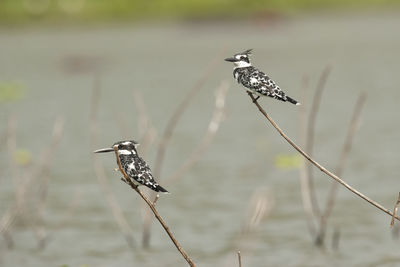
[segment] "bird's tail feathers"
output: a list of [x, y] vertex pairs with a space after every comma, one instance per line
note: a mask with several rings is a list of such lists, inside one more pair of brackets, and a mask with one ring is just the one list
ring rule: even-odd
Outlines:
[[166, 189], [161, 186], [157, 184], [156, 187], [155, 191], [164, 193], [169, 194], [169, 193]]
[[300, 103], [290, 97], [286, 96], [287, 101], [293, 104], [298, 105], [302, 105]]

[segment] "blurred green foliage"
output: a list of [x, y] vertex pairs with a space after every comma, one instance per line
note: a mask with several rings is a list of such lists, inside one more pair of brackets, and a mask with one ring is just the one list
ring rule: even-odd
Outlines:
[[28, 165], [32, 160], [32, 155], [30, 151], [25, 149], [18, 149], [15, 154], [15, 161], [18, 165], [23, 166]]
[[302, 12], [306, 11], [332, 9], [385, 8], [400, 7], [400, 0], [111, 0], [0, 0], [0, 23], [21, 23], [37, 21], [59, 21], [80, 22], [114, 20], [147, 20], [162, 19], [219, 18], [244, 17], [256, 14], [268, 14], [269, 12], [286, 13]]
[[277, 155], [275, 159], [275, 166], [280, 169], [294, 169], [299, 168], [302, 166], [303, 162], [303, 158], [298, 154], [288, 154], [290, 155], [284, 154], [279, 154], [281, 155]]
[[25, 87], [22, 85], [18, 83], [12, 82], [0, 82], [0, 102], [7, 102], [19, 100], [25, 96]]

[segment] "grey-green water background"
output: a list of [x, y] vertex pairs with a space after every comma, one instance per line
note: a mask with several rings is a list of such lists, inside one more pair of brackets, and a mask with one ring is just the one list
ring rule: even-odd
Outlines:
[[[299, 169], [277, 168], [276, 159], [281, 155], [290, 157], [296, 153], [263, 118], [240, 86], [233, 82], [231, 65], [222, 59], [247, 48], [254, 48], [253, 63], [268, 73], [291, 97], [300, 99], [302, 79], [307, 74], [310, 82], [309, 99], [304, 105], [310, 106], [311, 94], [324, 67], [332, 65], [318, 117], [315, 150], [315, 158], [331, 170], [335, 167], [350, 119], [352, 108], [360, 92], [365, 91], [368, 95], [360, 126], [343, 177], [359, 190], [391, 209], [400, 190], [398, 145], [399, 123], [400, 15], [388, 12], [380, 14], [298, 17], [271, 22], [197, 23], [156, 25], [113, 25], [82, 28], [35, 28], [15, 30], [0, 29], [0, 82], [18, 86], [24, 95], [20, 100], [2, 101], [0, 108], [0, 133], [6, 133], [9, 119], [14, 116], [17, 122], [17, 149], [30, 151], [33, 162], [38, 162], [37, 154], [51, 141], [51, 130], [55, 119], [61, 115], [65, 120], [64, 135], [52, 161], [44, 219], [49, 238], [45, 249], [39, 251], [34, 233], [28, 223], [14, 225], [11, 232], [16, 246], [9, 250], [2, 238], [0, 245], [0, 266], [171, 266], [186, 266], [185, 262], [157, 222], [153, 224], [150, 250], [140, 247], [143, 206], [141, 199], [119, 179], [120, 175], [112, 170], [116, 167], [114, 155], [97, 155], [105, 165], [109, 182], [132, 228], [137, 246], [133, 249], [129, 248], [117, 226], [94, 173], [89, 133], [89, 123], [93, 83], [97, 72], [101, 90], [98, 118], [98, 145], [103, 147], [125, 138], [140, 139], [137, 114], [133, 99], [134, 90], [140, 91], [152, 122], [160, 134], [169, 116], [197, 80], [202, 76], [210, 62], [224, 50], [221, 61], [184, 114], [175, 131], [166, 155], [162, 176], [167, 176], [185, 160], [204, 135], [214, 107], [214, 91], [224, 79], [231, 83], [226, 102], [226, 117], [211, 146], [197, 164], [178, 183], [168, 186], [171, 195], [162, 196], [157, 206], [177, 238], [199, 266], [237, 266], [236, 250], [242, 250], [243, 266], [400, 266], [399, 240], [394, 238], [389, 227], [391, 218], [341, 187], [328, 232], [326, 248], [319, 249], [315, 247], [308, 231], [301, 200]], [[256, 190], [265, 190], [273, 203], [272, 210], [252, 235], [243, 239], [239, 238], [249, 201]], [[270, 114], [295, 141], [299, 142], [299, 107], [269, 99], [260, 102]], [[15, 195], [6, 145], [3, 141], [0, 151], [0, 214], [4, 214], [14, 201]], [[319, 199], [324, 202], [331, 180], [316, 169], [316, 183]], [[340, 229], [340, 245], [337, 251], [332, 250], [330, 244], [334, 227]], [[150, 165], [154, 164], [155, 148], [153, 144], [146, 157]], [[78, 195], [78, 205], [70, 217], [67, 210]]]

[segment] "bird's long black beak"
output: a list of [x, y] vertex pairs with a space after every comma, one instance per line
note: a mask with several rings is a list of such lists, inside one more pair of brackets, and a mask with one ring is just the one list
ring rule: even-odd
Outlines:
[[234, 62], [239, 61], [235, 58], [231, 57], [232, 58], [227, 58], [224, 60], [230, 62]]
[[113, 152], [114, 150], [114, 148], [103, 148], [101, 149], [96, 150], [92, 153], [98, 153]]

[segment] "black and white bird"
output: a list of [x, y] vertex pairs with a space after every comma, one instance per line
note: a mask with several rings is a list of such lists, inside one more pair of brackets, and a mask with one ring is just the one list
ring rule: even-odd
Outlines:
[[[150, 168], [146, 162], [139, 156], [136, 149], [139, 144], [132, 140], [122, 141], [114, 143], [112, 147], [110, 148], [99, 149], [93, 152], [95, 153], [114, 152], [117, 147], [117, 152], [123, 169], [135, 185], [144, 185], [157, 192], [169, 193], [168, 191], [159, 185], [154, 179]], [[118, 158], [117, 161], [118, 164]]]
[[245, 87], [247, 91], [257, 95], [256, 101], [260, 96], [268, 96], [285, 102], [287, 101], [291, 103], [296, 105], [300, 105], [300, 103], [285, 94], [275, 82], [271, 79], [263, 72], [259, 70], [251, 65], [249, 57], [252, 51], [252, 48], [241, 53], [236, 54], [232, 57], [224, 59], [226, 61], [233, 62], [234, 68], [233, 75], [235, 79]]

